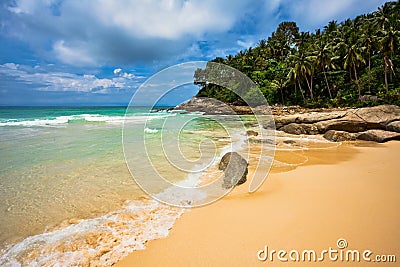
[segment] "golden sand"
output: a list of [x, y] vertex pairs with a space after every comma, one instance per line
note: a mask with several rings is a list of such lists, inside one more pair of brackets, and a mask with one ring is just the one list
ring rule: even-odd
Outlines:
[[[119, 266], [289, 266], [394, 266], [400, 262], [400, 214], [399, 210], [400, 198], [400, 142], [391, 142], [384, 144], [365, 143], [361, 146], [345, 144], [333, 149], [302, 151], [282, 151], [277, 153], [276, 159], [282, 158], [296, 162], [305, 158], [309, 159], [299, 168], [274, 168], [261, 188], [256, 192], [251, 194], [247, 193], [247, 183], [234, 189], [230, 194], [214, 204], [188, 211], [175, 224], [168, 237], [148, 242], [145, 250], [134, 252], [117, 264]], [[267, 245], [269, 249], [291, 251], [315, 250], [319, 258], [319, 252], [330, 247], [338, 250], [336, 242], [343, 237], [348, 243], [346, 250], [372, 250], [372, 259], [378, 254], [397, 255], [397, 263], [381, 263], [351, 262], [331, 261], [326, 255], [324, 261], [316, 263], [290, 261], [284, 264], [275, 257], [272, 262], [268, 259], [263, 262], [257, 259], [257, 252]]]

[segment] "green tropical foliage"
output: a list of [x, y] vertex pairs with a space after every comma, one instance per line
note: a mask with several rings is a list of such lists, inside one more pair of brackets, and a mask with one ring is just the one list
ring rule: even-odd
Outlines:
[[[229, 55], [225, 58], [219, 57], [211, 61], [225, 64], [241, 71], [254, 81], [270, 104], [299, 105], [311, 107], [346, 106], [362, 106], [388, 103], [400, 105], [400, 0], [393, 2], [387, 2], [375, 12], [341, 22], [331, 21], [323, 29], [319, 29], [314, 32], [300, 32], [295, 22], [282, 22], [269, 38], [260, 40], [256, 47], [251, 47], [234, 55]], [[211, 97], [226, 102], [236, 104], [243, 104], [243, 100], [226, 88], [209, 83], [201, 70], [195, 72], [195, 83], [202, 87], [197, 96]]]

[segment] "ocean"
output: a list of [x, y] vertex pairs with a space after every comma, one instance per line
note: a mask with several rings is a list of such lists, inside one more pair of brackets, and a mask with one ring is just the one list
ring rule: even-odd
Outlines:
[[[196, 201], [201, 205], [218, 199], [213, 195], [221, 192], [202, 190], [222, 175], [217, 166], [223, 154], [229, 151], [244, 151], [251, 166], [257, 164], [265, 171], [260, 178], [264, 180], [271, 164], [274, 172], [289, 171], [308, 161], [305, 151], [312, 149], [335, 149], [341, 143], [332, 143], [319, 136], [298, 136], [272, 131], [265, 136], [247, 137], [246, 130], [261, 131], [254, 116], [241, 116], [235, 119], [229, 116], [210, 117], [195, 113], [180, 113], [163, 108], [151, 109], [147, 107], [80, 107], [0, 107], [0, 266], [109, 266], [135, 250], [144, 250], [147, 241], [167, 236], [175, 221]], [[190, 192], [189, 201], [172, 185], [177, 185], [181, 188], [200, 186], [199, 190]], [[150, 191], [152, 196], [161, 201], [156, 201], [141, 189]], [[267, 154], [262, 153], [260, 143], [267, 148]], [[164, 184], [160, 184], [160, 177], [164, 178]], [[161, 202], [167, 202], [175, 205], [166, 205]]]
[[[128, 115], [125, 107], [0, 107], [0, 204], [0, 266], [37, 265], [41, 266], [68, 265], [84, 265], [91, 264], [105, 266], [112, 264], [122, 257], [135, 250], [144, 249], [146, 241], [167, 235], [175, 220], [184, 212], [184, 208], [174, 207], [162, 204], [149, 197], [135, 182], [125, 162], [122, 140], [122, 131], [124, 124], [131, 143], [143, 142], [143, 128], [147, 148], [155, 168], [161, 173], [167, 174], [171, 183], [188, 181], [193, 185], [200, 183], [198, 173], [193, 175], [179, 168], [171, 168], [164, 157], [165, 153], [159, 145], [163, 125], [164, 142], [173, 145], [179, 140], [179, 152], [185, 156], [179, 160], [193, 162], [203, 156], [218, 157], [227, 148], [229, 136], [223, 127], [196, 114], [180, 114], [162, 109], [149, 112], [149, 108], [143, 107], [130, 108]], [[152, 172], [143, 169], [139, 175], [152, 182]], [[131, 150], [132, 160], [141, 160], [142, 154]], [[168, 129], [179, 127], [183, 129], [177, 137], [174, 131], [169, 134]], [[196, 164], [185, 168], [204, 165], [204, 161]], [[162, 194], [165, 188], [160, 187], [158, 193]], [[204, 143], [205, 138], [213, 141]], [[165, 122], [168, 117], [168, 127]], [[157, 187], [156, 180], [153, 187]]]

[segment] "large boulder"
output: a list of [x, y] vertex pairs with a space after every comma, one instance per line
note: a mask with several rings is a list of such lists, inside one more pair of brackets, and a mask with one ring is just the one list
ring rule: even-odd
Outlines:
[[[324, 133], [331, 130], [341, 131], [352, 132], [352, 133], [359, 132], [367, 130], [369, 126], [372, 127], [368, 123], [364, 121], [359, 119], [355, 119], [343, 118], [344, 119], [339, 119], [324, 121], [318, 122], [315, 124], [319, 131], [319, 132]], [[374, 126], [377, 127], [381, 128], [383, 126], [377, 125]]]
[[237, 185], [243, 184], [247, 181], [248, 165], [247, 161], [239, 154], [236, 152], [227, 152], [222, 158], [219, 164], [219, 169], [224, 171], [224, 180], [223, 187], [227, 188], [231, 188]]
[[380, 106], [370, 107], [353, 110], [349, 110], [344, 117], [337, 119], [322, 121], [315, 123], [320, 132], [324, 133], [330, 130], [334, 130], [350, 132], [361, 132], [374, 129], [378, 129], [382, 130], [386, 129], [386, 125], [396, 120], [400, 120], [400, 107], [392, 105], [382, 105]]
[[279, 129], [280, 130], [285, 132], [286, 133], [298, 135], [303, 134], [307, 134], [306, 130], [302, 125], [302, 124], [295, 123], [291, 123], [289, 124], [284, 126]]
[[334, 111], [332, 112], [314, 112], [310, 113], [296, 114], [281, 116], [275, 116], [275, 123], [277, 128], [279, 128], [285, 125], [292, 123], [305, 123], [309, 124], [321, 121], [331, 120], [340, 118], [344, 117], [347, 113], [346, 111]]
[[357, 139], [369, 141], [373, 141], [381, 143], [386, 142], [392, 140], [400, 140], [400, 133], [393, 132], [389, 131], [381, 130], [370, 130], [357, 134]]
[[354, 114], [362, 120], [370, 124], [376, 124], [385, 125], [391, 122], [396, 120], [400, 120], [400, 108], [399, 106], [391, 105], [381, 105], [379, 106], [363, 108], [362, 108], [355, 111]]
[[308, 132], [303, 126], [293, 125], [289, 127], [284, 127], [294, 123], [304, 125], [313, 125], [317, 127], [319, 133], [324, 133], [330, 130], [344, 131], [356, 133], [373, 129], [379, 129], [384, 130], [389, 123], [400, 120], [400, 107], [392, 105], [382, 105], [378, 106], [356, 109], [351, 109], [344, 111], [323, 112], [319, 113], [315, 112], [300, 114], [296, 114], [285, 116], [276, 116], [275, 119], [276, 127], [286, 132], [301, 134], [309, 133], [307, 134], [318, 133], [315, 131]]
[[347, 141], [356, 140], [357, 135], [356, 134], [343, 131], [329, 130], [322, 136], [326, 139], [330, 141], [336, 142], [340, 142]]
[[313, 124], [305, 124], [291, 123], [289, 124], [284, 126], [279, 129], [280, 130], [290, 134], [294, 134], [298, 135], [303, 134], [314, 135], [319, 133], [319, 131], [317, 127]]
[[386, 126], [387, 130], [395, 132], [399, 132], [400, 134], [400, 121], [395, 121], [390, 123]]
[[258, 132], [257, 132], [253, 130], [249, 130], [245, 133], [247, 133], [247, 136], [258, 136]]

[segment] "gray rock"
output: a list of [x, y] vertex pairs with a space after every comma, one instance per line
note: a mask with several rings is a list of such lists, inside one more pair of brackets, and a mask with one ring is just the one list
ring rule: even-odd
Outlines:
[[279, 129], [280, 130], [290, 134], [294, 134], [298, 135], [303, 134], [314, 135], [319, 133], [319, 131], [316, 125], [312, 124], [305, 124], [291, 123], [289, 124], [284, 126]]
[[386, 142], [392, 140], [400, 140], [400, 133], [393, 132], [389, 131], [381, 130], [368, 130], [357, 135], [357, 139], [369, 141], [373, 141], [381, 143]]
[[286, 133], [298, 135], [303, 134], [307, 134], [306, 130], [303, 126], [302, 124], [295, 123], [291, 123], [289, 124], [284, 126], [279, 129], [280, 130], [285, 132]]
[[[324, 133], [330, 130], [343, 131], [355, 133], [355, 132], [359, 132], [367, 130], [369, 126], [373, 128], [373, 127], [366, 122], [361, 120], [351, 120], [347, 119], [343, 118], [345, 119], [339, 119], [333, 120], [323, 121], [316, 123], [317, 129], [318, 127], [319, 132]], [[375, 125], [375, 127], [383, 127], [380, 125]]]
[[358, 117], [362, 120], [370, 124], [378, 124], [385, 125], [391, 122], [396, 120], [400, 120], [400, 108], [399, 106], [391, 105], [381, 105], [379, 106], [364, 108], [359, 109], [354, 112], [354, 115]]
[[306, 130], [307, 134], [311, 135], [315, 135], [319, 133], [319, 131], [318, 127], [314, 124], [303, 124], [304, 129]]
[[343, 131], [329, 130], [322, 136], [326, 139], [330, 141], [336, 142], [340, 142], [347, 141], [356, 140], [357, 135], [356, 134]]
[[386, 125], [391, 122], [396, 120], [400, 120], [400, 107], [392, 105], [382, 105], [380, 106], [370, 107], [353, 110], [349, 110], [343, 118], [318, 122], [316, 124], [318, 128], [321, 133], [331, 130], [345, 131], [350, 132], [361, 132], [374, 129], [378, 129], [382, 130], [386, 129]]
[[205, 114], [212, 115], [222, 114], [227, 115], [232, 114], [236, 114], [236, 112], [231, 109], [228, 105], [223, 103], [223, 102], [213, 99], [209, 98], [205, 98], [193, 97], [193, 98], [186, 102], [181, 104], [174, 108], [174, 110], [183, 110], [189, 112], [201, 112]]
[[292, 123], [305, 123], [309, 124], [321, 121], [336, 119], [344, 117], [347, 113], [346, 111], [336, 111], [332, 112], [315, 112], [309, 113], [297, 114], [282, 116], [275, 116], [275, 123], [277, 128], [279, 128], [285, 125]]
[[399, 132], [400, 134], [400, 121], [395, 121], [390, 123], [386, 126], [387, 130], [395, 132]]
[[288, 144], [294, 144], [297, 142], [293, 140], [284, 140], [283, 143]]
[[281, 128], [286, 129], [292, 133], [297, 132], [300, 134], [311, 133], [306, 129], [301, 130], [298, 126], [294, 126], [283, 128], [285, 126], [293, 123], [302, 124], [315, 125], [320, 133], [324, 133], [330, 130], [353, 132], [360, 132], [372, 129], [386, 129], [386, 125], [394, 121], [400, 120], [400, 107], [392, 105], [382, 105], [380, 106], [363, 108], [344, 111], [336, 111], [328, 113], [324, 112], [320, 113], [312, 113], [296, 114], [285, 116], [276, 116], [275, 121], [277, 128]]
[[360, 102], [371, 101], [375, 102], [379, 100], [377, 96], [371, 95], [363, 95], [359, 97], [359, 100]]
[[219, 164], [219, 169], [224, 171], [224, 182], [223, 187], [227, 188], [231, 188], [237, 185], [243, 184], [247, 181], [248, 165], [247, 161], [239, 154], [236, 152], [227, 152], [222, 158]]
[[258, 132], [257, 132], [253, 130], [249, 130], [246, 132], [248, 136], [258, 136]]

